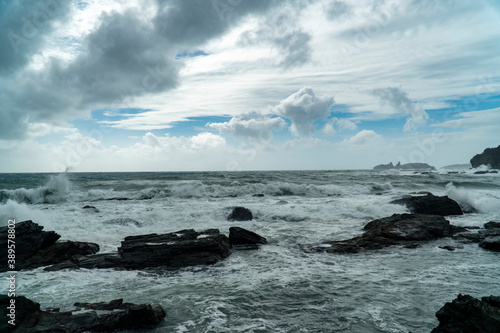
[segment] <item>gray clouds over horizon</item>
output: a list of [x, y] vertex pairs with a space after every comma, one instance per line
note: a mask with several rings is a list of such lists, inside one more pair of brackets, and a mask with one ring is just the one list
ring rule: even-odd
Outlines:
[[[54, 38], [55, 22], [65, 21], [70, 13], [80, 10], [69, 6], [68, 2], [52, 0], [44, 7], [34, 1], [12, 2], [0, 1], [0, 26], [6, 31], [17, 31], [22, 41], [13, 47], [5, 35], [1, 39], [4, 50], [0, 55], [0, 83], [6, 88], [0, 95], [0, 139], [21, 139], [28, 136], [29, 124], [39, 122], [51, 125], [60, 125], [75, 119], [88, 116], [93, 109], [106, 107], [117, 108], [124, 103], [133, 108], [135, 98], [167, 91], [180, 85], [179, 72], [183, 66], [183, 60], [174, 58], [178, 52], [191, 48], [197, 49], [208, 41], [225, 33], [248, 15], [265, 11], [276, 5], [275, 1], [246, 1], [234, 2], [234, 6], [218, 7], [218, 1], [156, 1], [156, 7], [149, 3], [150, 7], [127, 9], [102, 13], [94, 30], [81, 38], [77, 52], [71, 57], [61, 58], [55, 55], [46, 56], [41, 60], [44, 50], [52, 45], [47, 40]], [[44, 12], [48, 22], [36, 30], [36, 36], [22, 35]], [[38, 64], [33, 68], [33, 56], [38, 56]], [[155, 10], [152, 20], [147, 18], [151, 10]], [[297, 42], [290, 40], [291, 45]]]

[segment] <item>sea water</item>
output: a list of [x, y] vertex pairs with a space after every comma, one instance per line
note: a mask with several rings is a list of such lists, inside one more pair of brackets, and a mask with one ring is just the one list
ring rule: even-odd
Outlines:
[[[118, 271], [110, 269], [45, 272], [42, 268], [18, 272], [17, 292], [45, 306], [69, 309], [76, 302], [99, 302], [122, 298], [127, 302], [161, 304], [167, 313], [165, 320], [154, 332], [428, 332], [438, 324], [434, 312], [461, 293], [479, 297], [500, 294], [500, 254], [483, 250], [476, 244], [462, 244], [448, 238], [430, 242], [416, 249], [396, 247], [356, 254], [304, 253], [300, 244], [318, 244], [326, 240], [341, 240], [360, 235], [365, 224], [371, 220], [409, 211], [404, 206], [389, 204], [393, 200], [410, 193], [428, 191], [436, 195], [447, 195], [456, 200], [468, 214], [446, 217], [453, 224], [463, 226], [480, 226], [489, 221], [500, 221], [500, 174], [477, 175], [472, 172], [354, 171], [309, 171], [132, 173], [0, 174], [0, 225], [6, 225], [9, 219], [20, 221], [29, 219], [61, 235], [61, 240], [98, 242], [102, 252], [114, 252], [125, 236], [152, 233], [165, 233], [185, 229], [203, 230], [215, 227], [227, 235], [229, 227], [238, 226], [254, 231], [267, 238], [268, 243], [255, 250], [234, 250], [230, 257], [214, 265], [190, 267], [175, 271], [153, 270]], [[253, 221], [229, 222], [227, 217], [235, 206], [247, 206], [254, 214]], [[440, 249], [444, 244], [458, 247], [452, 252]], [[0, 290], [6, 292], [8, 285], [3, 283]], [[82, 209], [87, 204], [97, 209]]]

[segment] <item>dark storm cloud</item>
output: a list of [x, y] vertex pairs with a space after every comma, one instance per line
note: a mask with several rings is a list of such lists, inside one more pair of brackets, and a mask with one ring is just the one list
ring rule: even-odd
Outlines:
[[0, 0], [0, 43], [1, 47], [0, 56], [0, 74], [4, 74], [7, 72], [12, 72], [26, 64], [32, 55], [37, 53], [46, 41], [46, 35], [52, 31], [55, 22], [65, 19], [70, 11], [70, 2], [61, 0], [38, 1], [34, 0], [15, 1], [9, 0]]
[[277, 2], [272, 0], [194, 0], [190, 1], [182, 0], [176, 0], [170, 1], [162, 0], [158, 0], [159, 10], [154, 23], [160, 33], [168, 40], [177, 44], [184, 45], [195, 45], [203, 43], [214, 37], [218, 36], [225, 32], [232, 26], [246, 16], [250, 14], [261, 13], [276, 5]]
[[[32, 56], [46, 46], [44, 36], [52, 31], [52, 21], [63, 18], [70, 10], [68, 1], [50, 0], [41, 5], [36, 1], [13, 2], [0, 0], [1, 26], [6, 31], [12, 31], [27, 35], [28, 28], [24, 27], [26, 17], [36, 21], [41, 7], [53, 11], [45, 24], [40, 26], [28, 43], [17, 42], [17, 48], [12, 48], [6, 35], [1, 36], [3, 44], [7, 43], [7, 52], [0, 52], [0, 83], [6, 89], [0, 96], [0, 139], [21, 138], [27, 135], [28, 122], [42, 122], [56, 124], [79, 117], [98, 107], [116, 107], [125, 101], [132, 106], [135, 97], [161, 92], [176, 87], [179, 83], [179, 70], [182, 66], [182, 60], [176, 60], [175, 56], [179, 49], [196, 46], [224, 33], [246, 16], [253, 13], [260, 13], [275, 5], [275, 1], [226, 0], [158, 1], [158, 12], [147, 22], [139, 10], [103, 14], [96, 29], [80, 41], [83, 49], [71, 62], [52, 57], [41, 71], [25, 68]], [[7, 68], [10, 72], [9, 76], [1, 75]]]

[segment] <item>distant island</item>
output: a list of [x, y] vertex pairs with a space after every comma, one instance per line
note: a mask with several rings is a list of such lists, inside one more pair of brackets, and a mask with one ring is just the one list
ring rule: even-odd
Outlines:
[[399, 162], [394, 166], [392, 162], [388, 163], [390, 164], [382, 164], [378, 165], [373, 168], [375, 170], [388, 170], [392, 169], [403, 170], [436, 170], [436, 168], [432, 166], [425, 163], [412, 163], [402, 164]]
[[496, 169], [500, 169], [500, 146], [499, 146], [495, 148], [488, 148], [483, 151], [483, 153], [475, 155], [470, 161], [471, 164], [473, 168], [476, 168], [482, 165], [490, 166], [491, 168]]
[[471, 164], [469, 163], [465, 164], [457, 164], [449, 165], [441, 167], [441, 169], [448, 170], [467, 170], [472, 168]]

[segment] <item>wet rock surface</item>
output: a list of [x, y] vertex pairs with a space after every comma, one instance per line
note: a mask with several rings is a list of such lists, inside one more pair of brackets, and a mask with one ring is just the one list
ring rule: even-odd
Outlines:
[[[70, 259], [75, 256], [89, 255], [99, 252], [99, 246], [95, 243], [67, 241], [61, 242], [57, 241], [61, 236], [53, 231], [43, 231], [44, 227], [37, 224], [30, 220], [21, 222], [15, 224], [15, 254], [16, 258], [15, 267], [16, 270], [30, 269], [34, 268], [62, 262]], [[0, 230], [0, 243], [2, 254], [2, 258], [7, 258], [8, 227], [2, 227]], [[5, 259], [5, 263], [0, 267], [0, 271], [4, 272], [10, 270], [7, 266], [7, 262]]]
[[407, 207], [412, 213], [416, 214], [439, 215], [443, 216], [454, 215], [463, 215], [463, 212], [458, 203], [446, 196], [440, 197], [429, 193], [424, 196], [407, 196], [393, 201], [390, 203], [403, 205]]
[[307, 251], [337, 253], [355, 253], [367, 250], [375, 250], [394, 245], [402, 245], [409, 248], [418, 247], [420, 243], [444, 237], [448, 237], [452, 235], [452, 229], [450, 223], [444, 217], [436, 215], [404, 214], [394, 214], [392, 216], [372, 221], [367, 224], [364, 228], [365, 232], [360, 236], [351, 239], [338, 241], [327, 241], [315, 246], [307, 245], [302, 247]]
[[453, 237], [455, 240], [466, 243], [478, 243], [480, 247], [486, 250], [495, 251], [500, 251], [500, 223], [496, 222], [489, 222], [484, 224], [483, 228], [476, 230], [472, 229], [472, 230], [467, 229], [457, 233]]
[[238, 227], [230, 227], [229, 232], [229, 239], [232, 245], [258, 244], [267, 244], [267, 239], [259, 235], [254, 232]]
[[[114, 300], [108, 303], [76, 303], [74, 310], [66, 312], [59, 312], [59, 310], [41, 310], [39, 304], [19, 295], [15, 300], [15, 332], [24, 333], [41, 333], [62, 332], [66, 333], [89, 332], [110, 332], [128, 329], [147, 329], [154, 328], [162, 322], [166, 315], [162, 307], [158, 305], [123, 303], [122, 299]], [[8, 318], [10, 301], [12, 299], [4, 295], [0, 295], [0, 305], [2, 309], [3, 318]], [[13, 327], [4, 319], [0, 325], [0, 332], [11, 332]]]
[[139, 269], [161, 267], [175, 269], [188, 266], [213, 264], [231, 255], [231, 245], [229, 239], [215, 228], [200, 232], [190, 229], [186, 229], [175, 232], [163, 234], [151, 234], [126, 237], [118, 249], [118, 253], [109, 253], [78, 257], [66, 262], [45, 268], [49, 271], [71, 268], [106, 268], [129, 269]]
[[479, 300], [468, 295], [460, 295], [456, 299], [451, 302], [445, 304], [442, 308], [437, 311], [436, 316], [439, 321], [439, 326], [432, 330], [432, 333], [463, 333], [467, 332], [482, 333], [496, 333], [500, 332], [500, 297], [496, 296], [483, 297]]
[[253, 219], [253, 215], [251, 211], [248, 209], [244, 207], [235, 207], [232, 211], [228, 218], [229, 221], [248, 221]]

